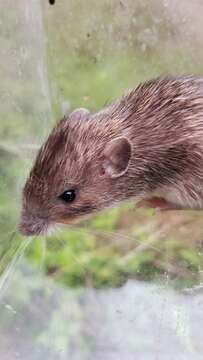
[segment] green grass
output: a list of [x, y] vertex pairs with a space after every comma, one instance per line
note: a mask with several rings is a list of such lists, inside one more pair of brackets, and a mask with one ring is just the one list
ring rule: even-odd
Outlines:
[[[160, 233], [160, 228], [157, 224], [157, 215], [145, 211], [133, 210], [131, 206], [127, 205], [123, 207], [99, 214], [91, 221], [82, 227], [76, 228], [68, 228], [64, 231], [46, 240], [46, 249], [44, 261], [44, 272], [55, 280], [67, 286], [74, 287], [107, 287], [120, 286], [129, 278], [134, 278], [147, 281], [164, 279], [166, 275], [173, 285], [179, 287], [188, 284], [200, 282], [200, 276], [199, 272], [203, 264], [202, 257], [195, 244], [191, 241], [187, 244], [177, 237], [181, 235], [178, 232], [175, 238], [168, 229]], [[33, 243], [29, 249], [28, 257], [38, 268], [41, 262], [43, 250], [44, 239], [38, 238]], [[129, 222], [128, 226], [124, 226], [122, 222], [125, 217], [128, 217]], [[134, 216], [135, 221], [131, 221]]]
[[[50, 80], [53, 86], [56, 91], [53, 99], [54, 107], [54, 112], [59, 119], [61, 115], [61, 105], [63, 101], [68, 100], [72, 109], [79, 107], [86, 107], [93, 112], [103, 107], [115, 98], [119, 97], [127, 90], [134, 87], [144, 80], [166, 74], [201, 73], [203, 66], [196, 66], [195, 71], [193, 62], [189, 55], [184, 60], [180, 51], [173, 52], [173, 58], [160, 58], [160, 54], [141, 54], [135, 51], [120, 56], [112, 57], [107, 56], [98, 62], [91, 59], [84, 55], [79, 57], [70, 55], [68, 58], [62, 60], [59, 67], [55, 67], [53, 72], [50, 76]], [[169, 72], [170, 63], [173, 59], [173, 71]]]

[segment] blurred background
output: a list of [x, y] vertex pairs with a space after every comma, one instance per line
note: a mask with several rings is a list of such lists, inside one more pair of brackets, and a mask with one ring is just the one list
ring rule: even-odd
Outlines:
[[203, 323], [203, 237], [202, 212], [176, 211], [157, 213], [152, 210], [138, 210], [133, 203], [104, 212], [75, 228], [69, 228], [49, 238], [37, 237], [30, 242], [20, 237], [15, 231], [21, 209], [21, 190], [38, 148], [54, 125], [63, 115], [78, 107], [85, 107], [94, 112], [129, 89], [147, 79], [166, 74], [203, 74], [203, 36], [202, 25], [203, 5], [200, 0], [149, 0], [105, 0], [99, 2], [95, 0], [56, 0], [54, 5], [50, 5], [48, 0], [22, 0], [17, 3], [13, 0], [2, 0], [0, 6], [0, 115], [0, 292], [0, 356], [1, 360], [28, 359], [42, 360], [45, 356], [54, 360], [91, 359], [113, 360], [202, 359], [203, 348], [201, 334]]

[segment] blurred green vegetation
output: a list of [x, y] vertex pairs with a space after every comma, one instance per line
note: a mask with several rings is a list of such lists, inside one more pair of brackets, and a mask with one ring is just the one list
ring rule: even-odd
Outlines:
[[[129, 88], [148, 78], [170, 73], [201, 73], [203, 69], [199, 56], [195, 62], [195, 42], [189, 38], [184, 40], [179, 28], [161, 2], [157, 1], [146, 2], [140, 1], [105, 1], [100, 3], [90, 0], [84, 1], [62, 1], [52, 7], [44, 4], [44, 15], [46, 34], [48, 74], [51, 88], [54, 119], [61, 118], [61, 109], [64, 102], [70, 103], [70, 108], [86, 107], [94, 112]], [[119, 286], [129, 278], [160, 281], [169, 277], [176, 285], [191, 284], [201, 281], [202, 255], [202, 244], [201, 215], [192, 213], [155, 214], [151, 211], [135, 210], [133, 205], [127, 205], [101, 213], [83, 226], [76, 228], [69, 228], [47, 239], [35, 238], [29, 248], [27, 256], [33, 264], [44, 269], [45, 274], [70, 287], [92, 286], [96, 287], [107, 286]], [[8, 121], [2, 121], [0, 127], [1, 139], [10, 138], [10, 144], [18, 139], [25, 138], [33, 142], [40, 133], [40, 116], [35, 124], [35, 107], [40, 114], [46, 111], [43, 98], [39, 100], [36, 88], [42, 85], [34, 80], [36, 70], [28, 64], [23, 78], [13, 84], [12, 76], [2, 75], [7, 89], [12, 88], [13, 92], [11, 96], [19, 105], [20, 111], [8, 111], [9, 107], [2, 105], [2, 110]], [[20, 209], [19, 201], [12, 201], [17, 191], [19, 179], [23, 179], [31, 164], [27, 157], [25, 170], [21, 169], [22, 157], [10, 146], [0, 146], [0, 208], [1, 220], [0, 224], [1, 238], [0, 250], [1, 268], [5, 268], [4, 253], [9, 253], [11, 258], [20, 239], [16, 239], [13, 252], [9, 241], [10, 237], [9, 233], [15, 225]], [[5, 41], [7, 32], [0, 34]], [[24, 35], [18, 41], [25, 42]]]
[[[86, 286], [91, 287], [107, 287], [121, 286], [127, 279], [132, 278], [149, 281], [170, 281], [172, 286], [179, 287], [189, 286], [201, 282], [202, 254], [202, 243], [193, 241], [192, 234], [187, 237], [181, 231], [177, 231], [176, 222], [172, 231], [173, 219], [168, 223], [167, 215], [157, 215], [145, 210], [134, 210], [133, 206], [125, 205], [123, 207], [99, 214], [84, 226], [67, 229], [49, 238], [36, 238], [28, 250], [28, 257], [39, 269], [43, 261], [43, 271], [49, 276], [67, 286], [74, 287]], [[178, 219], [178, 225], [186, 230], [190, 227], [194, 230], [194, 214], [186, 214], [172, 215]], [[201, 232], [196, 231], [196, 238], [200, 238]], [[183, 225], [187, 218], [187, 227]]]

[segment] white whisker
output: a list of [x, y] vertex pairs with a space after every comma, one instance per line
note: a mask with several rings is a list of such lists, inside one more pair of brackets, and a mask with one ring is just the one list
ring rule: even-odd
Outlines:
[[2, 298], [5, 292], [8, 287], [9, 283], [9, 278], [11, 277], [15, 270], [17, 265], [23, 256], [25, 252], [26, 249], [31, 242], [32, 240], [32, 238], [27, 239], [26, 237], [22, 243], [21, 243], [11, 261], [7, 266], [2, 275], [0, 278], [0, 299]]

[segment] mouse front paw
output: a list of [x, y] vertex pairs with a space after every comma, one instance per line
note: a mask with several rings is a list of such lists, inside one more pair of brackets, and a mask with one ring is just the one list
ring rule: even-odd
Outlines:
[[152, 197], [143, 199], [139, 201], [138, 202], [136, 205], [137, 208], [153, 208], [153, 209], [162, 211], [165, 210], [169, 210], [176, 209], [176, 207], [172, 204], [163, 198], [154, 196]]

